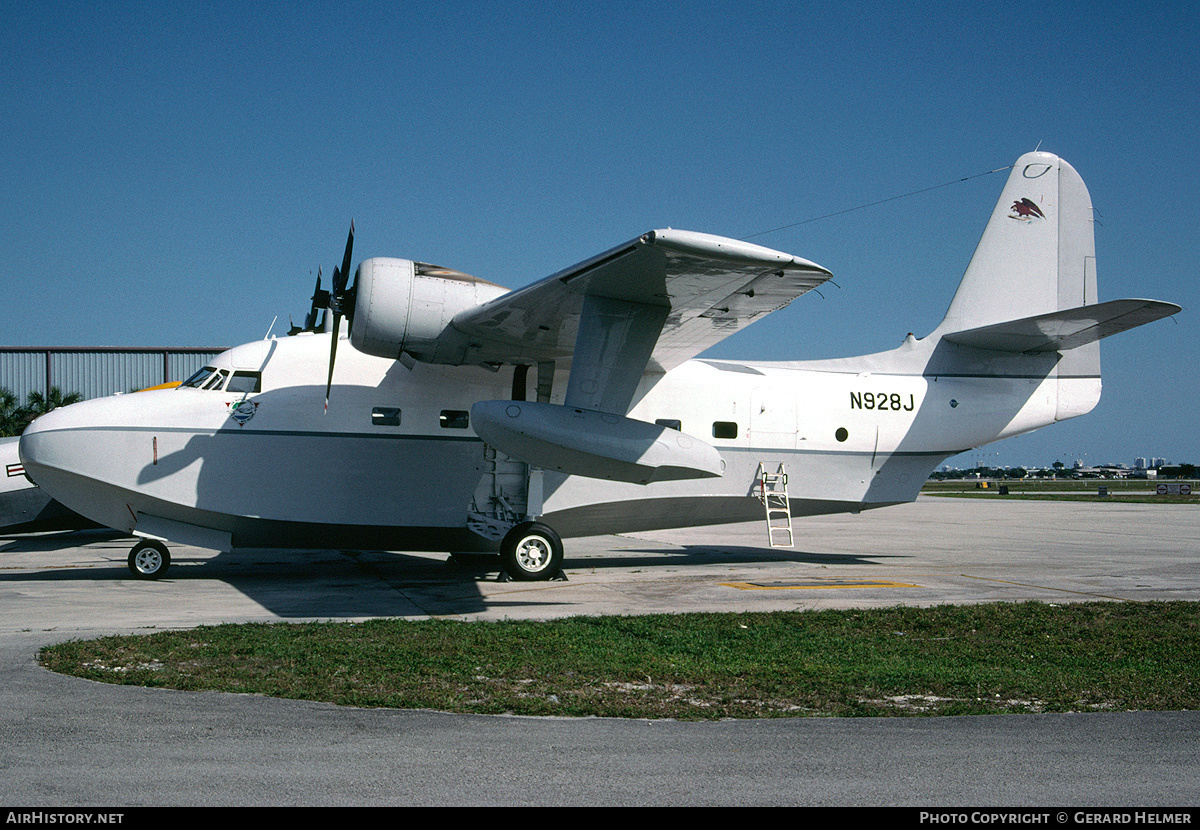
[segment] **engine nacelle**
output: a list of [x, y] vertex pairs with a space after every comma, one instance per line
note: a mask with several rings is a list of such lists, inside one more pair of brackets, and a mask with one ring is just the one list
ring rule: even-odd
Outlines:
[[456, 314], [509, 292], [505, 288], [454, 270], [403, 259], [373, 258], [361, 262], [355, 281], [357, 295], [350, 336], [352, 345], [358, 350], [376, 356], [397, 359], [404, 351], [419, 359], [432, 351], [439, 337]]

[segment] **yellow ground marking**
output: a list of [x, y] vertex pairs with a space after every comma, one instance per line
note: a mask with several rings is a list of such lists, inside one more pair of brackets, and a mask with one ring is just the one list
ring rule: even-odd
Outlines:
[[792, 582], [766, 582], [762, 583], [744, 582], [719, 583], [723, 586], [736, 588], [742, 590], [795, 590], [851, 588], [886, 587], [921, 587], [913, 584], [883, 581], [825, 580], [820, 581]]

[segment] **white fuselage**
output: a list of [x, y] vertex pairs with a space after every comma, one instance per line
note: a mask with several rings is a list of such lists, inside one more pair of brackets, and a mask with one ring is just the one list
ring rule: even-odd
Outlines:
[[[371, 259], [359, 266], [352, 339], [339, 349], [328, 412], [324, 409], [331, 334], [305, 334], [233, 348], [181, 388], [90, 401], [51, 412], [31, 424], [19, 446], [25, 469], [49, 494], [87, 518], [140, 536], [214, 546], [317, 547], [447, 550], [500, 549], [507, 566], [529, 578], [551, 574], [564, 537], [766, 519], [765, 481], [782, 472], [791, 515], [850, 512], [913, 500], [932, 469], [950, 456], [1090, 411], [1101, 392], [1099, 339], [1179, 312], [1178, 305], [1139, 299], [1098, 302], [1092, 204], [1075, 168], [1051, 154], [1034, 151], [1017, 159], [943, 321], [929, 336], [877, 354], [820, 361], [765, 363], [690, 358], [830, 278], [814, 263], [740, 241], [682, 231], [653, 231], [515, 291], [411, 260]], [[326, 298], [334, 332], [350, 301], [344, 278]], [[134, 572], [156, 574], [158, 564], [134, 561], [141, 552], [165, 562], [165, 547], [131, 551]], [[353, 231], [340, 269], [344, 277], [351, 261]]]
[[[404, 363], [368, 356], [344, 345], [339, 350], [328, 413], [323, 406], [330, 335], [316, 334], [250, 343], [220, 355], [213, 368], [261, 375], [258, 393], [184, 387], [98, 399], [57, 410], [35, 421], [21, 443], [22, 458], [31, 476], [68, 507], [106, 526], [133, 531], [142, 515], [229, 533], [232, 546], [490, 550], [495, 544], [467, 530], [467, 515], [484, 496], [481, 480], [490, 463], [487, 449], [471, 428], [467, 414], [476, 402], [512, 398], [514, 369]], [[930, 471], [947, 456], [1054, 421], [1059, 384], [1052, 364], [1004, 377], [963, 372], [929, 375], [934, 344], [911, 340], [896, 351], [852, 360], [766, 364], [694, 359], [644, 385], [628, 417], [646, 422], [677, 421], [682, 432], [715, 446], [725, 467], [721, 477], [634, 484], [546, 472], [541, 518], [565, 537], [760, 519], [759, 470], [785, 465], [793, 515], [854, 511], [913, 500]], [[562, 376], [554, 381], [550, 402], [559, 402], [566, 385]]]

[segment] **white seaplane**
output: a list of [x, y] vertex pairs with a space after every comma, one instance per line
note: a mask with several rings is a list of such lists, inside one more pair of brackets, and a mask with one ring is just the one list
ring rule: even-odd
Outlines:
[[[354, 228], [330, 292], [318, 287], [305, 326], [292, 336], [253, 342], [225, 352], [180, 387], [87, 401], [51, 411], [30, 425], [19, 444], [25, 470], [48, 494], [88, 519], [141, 538], [128, 557], [135, 576], [163, 576], [170, 562], [167, 541], [225, 551], [237, 547], [499, 551], [504, 571], [514, 579], [537, 580], [560, 576], [565, 537], [767, 519], [773, 542], [793, 517], [863, 510], [913, 501], [930, 472], [948, 456], [1089, 412], [1101, 396], [1098, 339], [1177, 313], [1180, 306], [1146, 299], [1098, 302], [1091, 199], [1072, 166], [1049, 153], [1033, 152], [1017, 160], [944, 320], [931, 334], [880, 354], [816, 361], [762, 363], [697, 358], [706, 348], [831, 278], [827, 270], [804, 259], [741, 241], [679, 230], [656, 230], [514, 292], [447, 268], [401, 259], [365, 259], [348, 288]], [[343, 316], [352, 348], [338, 349]]]

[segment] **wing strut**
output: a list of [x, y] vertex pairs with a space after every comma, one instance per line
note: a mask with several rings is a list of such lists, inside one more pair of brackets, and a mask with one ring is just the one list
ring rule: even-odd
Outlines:
[[565, 406], [624, 415], [628, 410], [653, 352], [670, 308], [591, 295], [583, 297], [579, 326], [565, 400]]

